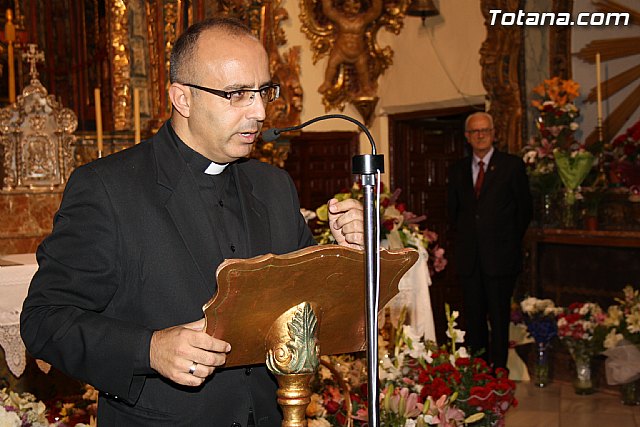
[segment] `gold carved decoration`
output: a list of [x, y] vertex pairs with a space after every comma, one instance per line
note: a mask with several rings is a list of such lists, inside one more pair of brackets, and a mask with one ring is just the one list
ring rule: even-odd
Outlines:
[[[177, 27], [178, 19], [178, 6], [179, 0], [164, 0], [164, 70], [167, 76], [164, 87], [165, 93], [168, 93], [170, 82], [168, 77], [170, 72], [170, 54], [176, 40], [180, 33]], [[164, 106], [167, 117], [171, 114], [171, 105], [168, 101]]]
[[313, 373], [317, 370], [319, 363], [319, 349], [317, 343], [317, 332], [318, 320], [311, 305], [307, 302], [303, 302], [285, 312], [275, 321], [267, 335], [266, 340], [268, 350], [266, 360], [267, 367], [272, 373], [280, 375], [295, 373]]
[[324, 82], [318, 90], [323, 96], [323, 102], [326, 111], [333, 109], [343, 110], [346, 102], [354, 102], [362, 107], [361, 115], [375, 108], [375, 95], [377, 91], [377, 78], [392, 64], [393, 52], [390, 47], [381, 48], [378, 44], [376, 38], [378, 30], [383, 27], [395, 34], [399, 34], [409, 1], [401, 0], [397, 3], [386, 3], [382, 0], [373, 0], [363, 8], [360, 0], [300, 0], [300, 19], [302, 23], [302, 30], [311, 41], [314, 63], [324, 56], [329, 56]]
[[265, 343], [267, 349], [266, 362], [268, 368], [274, 375], [278, 382], [277, 400], [283, 411], [283, 426], [302, 426], [306, 419], [305, 414], [306, 408], [310, 401], [311, 391], [309, 384], [319, 366], [318, 327], [318, 319], [311, 304], [307, 302], [303, 302], [286, 311], [276, 319], [273, 323], [266, 336]]
[[522, 123], [523, 109], [521, 103], [521, 94], [518, 70], [521, 46], [521, 26], [491, 26], [489, 10], [494, 9], [499, 9], [506, 13], [510, 12], [518, 14], [519, 0], [481, 0], [481, 7], [487, 29], [487, 37], [480, 48], [482, 71], [482, 79], [490, 104], [489, 112], [493, 118], [498, 146], [511, 152], [518, 152], [522, 145]]
[[[572, 75], [571, 56], [571, 26], [550, 25], [549, 27], [550, 71], [550, 76], [557, 76], [563, 79], [570, 79]], [[553, 12], [557, 15], [559, 13], [571, 13], [573, 6], [573, 0], [557, 0], [553, 2]]]
[[[619, 91], [633, 85], [637, 85], [602, 122], [603, 142], [608, 142], [618, 134], [629, 119], [640, 106], [640, 65], [636, 65], [621, 73], [602, 82], [602, 100], [606, 100]], [[596, 53], [600, 53], [603, 62], [640, 54], [640, 37], [631, 37], [629, 38], [617, 38], [602, 40], [593, 40], [578, 52], [576, 56], [587, 63], [594, 64]], [[640, 26], [640, 10], [635, 10], [619, 4], [611, 0], [603, 0], [594, 2], [599, 12], [608, 13], [628, 13], [631, 18], [630, 25]], [[597, 126], [585, 139], [585, 144], [590, 145], [596, 143], [599, 138]], [[586, 102], [596, 102], [596, 87], [592, 88]]]
[[[269, 56], [271, 79], [281, 85], [280, 98], [267, 106], [267, 116], [263, 128], [279, 127], [278, 128], [293, 126], [300, 123], [303, 93], [300, 81], [300, 47], [295, 45], [281, 55], [279, 48], [287, 43], [284, 31], [281, 27], [282, 22], [288, 19], [288, 12], [281, 5], [281, 0], [266, 1], [262, 0], [223, 0], [220, 2], [223, 15], [236, 17], [249, 26], [256, 37], [261, 40]], [[257, 141], [251, 156], [265, 162], [283, 167], [288, 153], [288, 147], [286, 143], [268, 143]]]
[[109, 27], [111, 44], [110, 47], [110, 55], [113, 61], [112, 76], [112, 96], [111, 100], [113, 108], [114, 129], [116, 131], [129, 129], [132, 127], [131, 116], [131, 94], [130, 67], [129, 60], [130, 56], [129, 47], [128, 18], [127, 8], [124, 0], [115, 0], [111, 5], [109, 12], [110, 16], [110, 23]]
[[63, 187], [74, 167], [73, 147], [76, 138], [73, 134], [78, 124], [76, 115], [72, 110], [62, 107], [55, 99], [55, 95], [50, 95], [38, 79], [36, 62], [44, 60], [44, 53], [36, 51], [36, 45], [30, 43], [29, 50], [22, 56], [30, 62], [30, 84], [26, 86], [16, 102], [0, 110], [0, 142], [3, 147], [3, 156], [4, 178], [2, 184], [2, 190], [46, 190]]

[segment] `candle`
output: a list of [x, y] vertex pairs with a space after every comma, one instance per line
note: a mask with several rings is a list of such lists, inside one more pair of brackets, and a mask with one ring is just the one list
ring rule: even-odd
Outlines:
[[597, 126], [600, 127], [602, 126], [602, 105], [601, 90], [600, 57], [599, 51], [596, 55], [596, 80], [597, 102]]
[[135, 144], [141, 143], [140, 142], [140, 107], [139, 92], [139, 88], [134, 88], [133, 96], [134, 102], [134, 117], [135, 139]]
[[98, 157], [102, 157], [103, 146], [102, 123], [101, 105], [100, 94], [100, 89], [95, 87], [94, 92], [95, 103], [96, 125], [97, 144], [98, 152]]

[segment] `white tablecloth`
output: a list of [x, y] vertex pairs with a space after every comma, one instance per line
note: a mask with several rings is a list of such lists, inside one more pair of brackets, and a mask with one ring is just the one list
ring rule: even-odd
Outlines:
[[[418, 248], [419, 255], [419, 259], [412, 267], [402, 278], [398, 286], [399, 292], [386, 306], [390, 308], [391, 314], [391, 322], [396, 327], [402, 308], [406, 306], [409, 317], [409, 324], [413, 329], [415, 333], [419, 334], [432, 341], [436, 341], [435, 325], [434, 323], [429, 288], [431, 285], [431, 280], [428, 268], [428, 252], [423, 247]], [[384, 322], [383, 318], [379, 320]]]
[[31, 279], [37, 269], [35, 254], [0, 255], [1, 264], [15, 263], [20, 265], [0, 266], [0, 346], [4, 350], [6, 362], [11, 372], [17, 377], [22, 375], [26, 366], [26, 350], [20, 336], [19, 318], [23, 302], [26, 296]]

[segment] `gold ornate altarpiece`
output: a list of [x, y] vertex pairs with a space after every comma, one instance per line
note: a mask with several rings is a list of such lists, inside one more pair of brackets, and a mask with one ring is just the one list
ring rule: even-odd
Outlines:
[[[302, 105], [302, 90], [299, 77], [300, 69], [300, 46], [282, 49], [286, 41], [282, 24], [288, 17], [288, 13], [281, 5], [281, 0], [62, 0], [53, 2], [46, 0], [15, 0], [14, 12], [19, 32], [42, 49], [48, 60], [42, 71], [41, 82], [55, 95], [59, 102], [76, 112], [80, 126], [76, 148], [76, 164], [83, 164], [97, 157], [96, 146], [94, 88], [100, 88], [104, 147], [104, 155], [118, 151], [132, 144], [134, 131], [133, 91], [139, 89], [140, 96], [140, 117], [142, 138], [150, 136], [170, 116], [171, 106], [167, 93], [169, 82], [169, 55], [177, 37], [192, 23], [213, 16], [234, 16], [248, 24], [256, 36], [262, 40], [270, 56], [271, 75], [281, 86], [281, 99], [269, 106], [267, 127], [283, 127], [299, 124]], [[257, 146], [255, 156], [272, 163], [280, 164], [284, 163], [286, 150], [273, 144]], [[65, 16], [53, 26], [50, 21], [51, 16]], [[18, 75], [18, 93], [23, 87], [23, 80]], [[20, 61], [16, 61], [18, 74], [22, 71]], [[19, 52], [25, 46], [16, 46]]]
[[[498, 9], [507, 12], [516, 12], [523, 7], [520, 0], [481, 0], [481, 8], [487, 29], [487, 36], [480, 49], [482, 72], [482, 80], [490, 103], [489, 112], [494, 119], [496, 131], [496, 139], [502, 148], [511, 152], [519, 152], [523, 144], [527, 105], [526, 99], [528, 95], [525, 88], [523, 66], [523, 28], [518, 26], [490, 25], [491, 17], [488, 11]], [[571, 78], [570, 29], [559, 26], [550, 26], [549, 31], [549, 73], [564, 78]], [[573, 0], [558, 0], [553, 2], [553, 13], [572, 11]]]

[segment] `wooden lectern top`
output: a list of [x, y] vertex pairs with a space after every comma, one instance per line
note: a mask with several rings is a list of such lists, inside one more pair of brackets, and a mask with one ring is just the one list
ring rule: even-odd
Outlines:
[[[249, 259], [228, 259], [220, 265], [217, 271], [218, 292], [203, 308], [206, 320], [206, 333], [231, 343], [232, 349], [227, 358], [226, 367], [265, 363], [267, 349], [265, 339], [275, 321], [285, 312], [303, 302], [310, 303], [319, 319], [318, 340], [321, 355], [326, 355], [366, 350], [365, 265], [365, 251], [332, 245], [310, 247], [284, 255], [269, 254]], [[398, 291], [398, 284], [401, 278], [418, 259], [418, 252], [412, 249], [404, 249], [396, 251], [380, 250], [380, 279], [379, 308], [383, 307]]]

